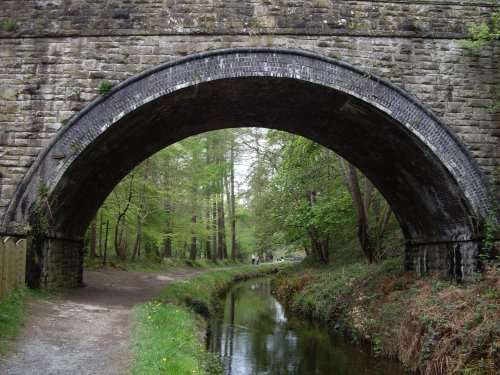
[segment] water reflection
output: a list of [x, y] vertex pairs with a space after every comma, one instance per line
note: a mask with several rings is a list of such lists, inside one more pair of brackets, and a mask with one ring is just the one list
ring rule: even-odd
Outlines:
[[369, 350], [350, 345], [345, 339], [338, 335], [329, 335], [327, 331], [308, 322], [287, 316], [283, 308], [271, 294], [269, 280], [261, 279], [239, 284], [228, 293], [225, 300], [224, 316], [211, 324], [211, 334], [209, 340], [209, 350], [220, 354], [225, 374], [230, 375], [271, 374], [275, 375], [302, 374], [316, 374], [320, 375], [337, 374], [377, 374], [392, 375], [404, 373], [398, 364], [385, 360], [374, 360]]

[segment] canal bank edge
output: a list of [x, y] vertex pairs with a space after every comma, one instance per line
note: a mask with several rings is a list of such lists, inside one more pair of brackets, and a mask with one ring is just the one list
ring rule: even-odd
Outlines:
[[222, 368], [216, 356], [205, 349], [205, 341], [208, 323], [208, 318], [217, 312], [220, 306], [220, 297], [237, 282], [264, 275], [275, 273], [288, 265], [281, 263], [275, 263], [256, 266], [250, 266], [210, 271], [169, 285], [159, 293], [154, 301], [139, 305], [136, 308], [132, 330], [132, 337], [131, 354], [133, 358], [132, 374], [156, 374], [160, 373], [177, 374], [222, 374]]
[[332, 329], [340, 330], [351, 336], [354, 341], [370, 343], [374, 354], [397, 358], [409, 370], [427, 374], [497, 374], [500, 370], [499, 350], [500, 345], [499, 332], [500, 311], [499, 307], [500, 287], [498, 277], [499, 269], [488, 268], [476, 283], [463, 285], [431, 278], [416, 278], [403, 272], [402, 258], [395, 258], [373, 265], [358, 263], [340, 267], [319, 267], [306, 264], [280, 271], [273, 281], [273, 289], [278, 298], [295, 314], [314, 320]]

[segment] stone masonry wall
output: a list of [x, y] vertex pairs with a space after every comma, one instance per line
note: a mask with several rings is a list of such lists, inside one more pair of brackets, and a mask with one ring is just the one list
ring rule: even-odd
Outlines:
[[471, 282], [475, 280], [476, 274], [478, 267], [477, 244], [470, 242], [464, 242], [460, 243], [440, 243], [423, 245], [407, 246], [405, 250], [405, 269], [413, 271], [416, 276], [421, 277], [430, 273], [434, 276], [442, 278], [451, 278], [458, 281]]
[[98, 86], [104, 79], [116, 83], [156, 64], [195, 52], [238, 46], [274, 46], [307, 50], [345, 61], [376, 74], [408, 91], [451, 127], [469, 148], [485, 173], [498, 184], [499, 131], [498, 116], [491, 113], [494, 89], [499, 80], [494, 48], [490, 46], [476, 52], [464, 50], [453, 39], [464, 37], [468, 23], [487, 19], [495, 7], [492, 1], [323, 1], [262, 0], [249, 1], [137, 0], [122, 1], [58, 0], [16, 1], [2, 0], [0, 11], [0, 221], [18, 185], [40, 151], [69, 118], [98, 95]]
[[140, 35], [217, 34], [228, 35], [240, 33], [251, 34], [266, 32], [275, 34], [310, 35], [327, 34], [339, 34], [384, 36], [394, 36], [395, 32], [407, 36], [453, 37], [458, 33], [467, 32], [468, 24], [488, 15], [495, 4], [495, 0], [394, 0], [390, 1], [376, 0], [346, 0], [255, 0], [243, 1], [211, 0], [58, 0], [3, 0], [0, 17], [5, 31], [25, 37], [56, 37], [67, 36]]
[[49, 290], [53, 290], [71, 288], [82, 286], [83, 280], [83, 243], [78, 241], [67, 240], [48, 238], [39, 238], [36, 240], [30, 238], [28, 242], [27, 257], [26, 282], [29, 287], [34, 288], [41, 288]]

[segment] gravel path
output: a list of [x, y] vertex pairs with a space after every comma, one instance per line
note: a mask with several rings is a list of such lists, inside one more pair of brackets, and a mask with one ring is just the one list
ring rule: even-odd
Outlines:
[[86, 271], [84, 275], [86, 287], [73, 290], [52, 301], [34, 301], [31, 306], [31, 313], [17, 343], [12, 351], [0, 359], [0, 375], [32, 375], [67, 374], [77, 375], [96, 374], [102, 375], [129, 374], [131, 361], [127, 354], [130, 338], [129, 331], [133, 306], [149, 299], [166, 285], [174, 281], [186, 278], [204, 271], [188, 270], [178, 271], [167, 274], [155, 275], [132, 271], [125, 271], [110, 269]]

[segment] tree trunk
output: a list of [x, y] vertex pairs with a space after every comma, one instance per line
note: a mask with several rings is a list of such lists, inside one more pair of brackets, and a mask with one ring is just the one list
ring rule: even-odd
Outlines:
[[169, 201], [165, 199], [164, 206], [165, 211], [167, 214], [167, 219], [165, 225], [165, 234], [164, 239], [162, 256], [166, 258], [171, 258], [172, 256], [172, 236], [173, 232], [171, 218], [171, 206]]
[[125, 224], [125, 216], [130, 206], [132, 198], [133, 186], [134, 173], [132, 173], [130, 179], [127, 201], [126, 205], [123, 211], [120, 211], [117, 217], [117, 221], [115, 229], [115, 240], [114, 238], [115, 251], [118, 258], [122, 259], [126, 259], [126, 251], [122, 247], [122, 243], [123, 227]]
[[123, 258], [121, 244], [121, 239], [120, 235], [121, 231], [120, 230], [121, 222], [123, 214], [121, 213], [120, 213], [117, 219], [116, 226], [115, 225], [114, 243], [115, 251], [117, 258], [121, 259]]
[[369, 230], [367, 218], [365, 210], [365, 205], [361, 194], [357, 172], [356, 168], [349, 163], [349, 178], [352, 194], [356, 209], [357, 214], [358, 230], [358, 238], [366, 259], [371, 264], [374, 260], [374, 251], [369, 236]]
[[217, 195], [218, 203], [217, 202], [218, 224], [218, 232], [217, 230], [218, 238], [218, 245], [217, 250], [219, 260], [224, 258], [223, 246], [224, 248], [224, 227], [223, 229], [224, 224], [222, 215], [223, 211], [222, 212], [223, 200], [219, 199], [219, 195]]
[[217, 235], [218, 222], [217, 215], [217, 208], [216, 197], [214, 196], [212, 204], [212, 252], [213, 260], [216, 261], [218, 256]]
[[382, 240], [385, 234], [389, 221], [392, 211], [388, 203], [386, 202], [381, 214], [377, 225], [377, 229], [376, 233], [377, 239], [375, 251], [376, 251], [375, 255], [378, 257], [381, 257], [381, 253], [380, 253], [382, 245]]
[[[195, 230], [194, 231], [194, 227], [191, 231], [192, 236], [191, 237], [190, 257], [191, 260], [194, 261], [196, 260], [197, 254], [197, 238]], [[193, 215], [191, 219], [192, 224], [196, 224], [197, 220], [197, 216], [195, 215]]]
[[102, 256], [102, 242], [103, 224], [103, 211], [104, 211], [101, 207], [100, 212], [100, 223], [99, 228], [98, 251], [99, 256]]
[[96, 250], [97, 234], [97, 230], [96, 226], [97, 218], [94, 218], [91, 223], [90, 229], [89, 248], [89, 254], [91, 258], [95, 258], [97, 257]]
[[230, 210], [231, 220], [231, 256], [233, 261], [236, 261], [237, 257], [236, 240], [236, 229], [235, 196], [235, 183], [234, 156], [235, 158], [234, 151], [235, 146], [234, 141], [234, 133], [233, 135], [231, 143], [230, 164], [231, 162], [230, 169], [231, 198], [230, 200], [231, 202]]
[[370, 180], [365, 177], [364, 179], [365, 183], [364, 200], [363, 205], [365, 213], [365, 217], [368, 218], [370, 217], [370, 208], [372, 201], [372, 194], [374, 189], [374, 185], [372, 184]]
[[327, 264], [329, 259], [329, 239], [323, 240], [323, 242], [315, 229], [309, 229], [308, 231], [311, 242], [311, 251], [314, 257], [322, 264]]
[[132, 261], [134, 261], [139, 251], [140, 245], [141, 247], [142, 231], [142, 221], [140, 215], [138, 215], [137, 218], [137, 230], [136, 239], [134, 245], [133, 252], [131, 258]]
[[206, 226], [207, 236], [205, 242], [206, 257], [207, 259], [211, 259], [212, 257], [211, 252], [211, 248], [210, 235], [208, 234], [210, 231], [210, 209], [209, 204], [210, 204], [209, 200], [207, 200], [206, 205], [206, 210], [205, 214], [206, 220]]
[[139, 247], [141, 246], [142, 232], [142, 228], [143, 220], [145, 220], [147, 213], [143, 215], [144, 208], [145, 204], [145, 184], [148, 179], [149, 163], [147, 159], [144, 166], [143, 175], [143, 180], [141, 188], [139, 210], [137, 214], [137, 232], [132, 255], [131, 258], [133, 262], [139, 251]]
[[[221, 250], [221, 254], [224, 259], [227, 259], [228, 257], [226, 238], [225, 231], [225, 217], [224, 202], [223, 195], [224, 197], [223, 189], [224, 191], [223, 187], [221, 190], [218, 208], [219, 212], [219, 238], [221, 245], [222, 249]], [[221, 188], [222, 186], [222, 180], [221, 182]]]
[[163, 257], [167, 258], [171, 258], [172, 256], [171, 236], [169, 235], [172, 233], [168, 233], [164, 240], [163, 253]]

